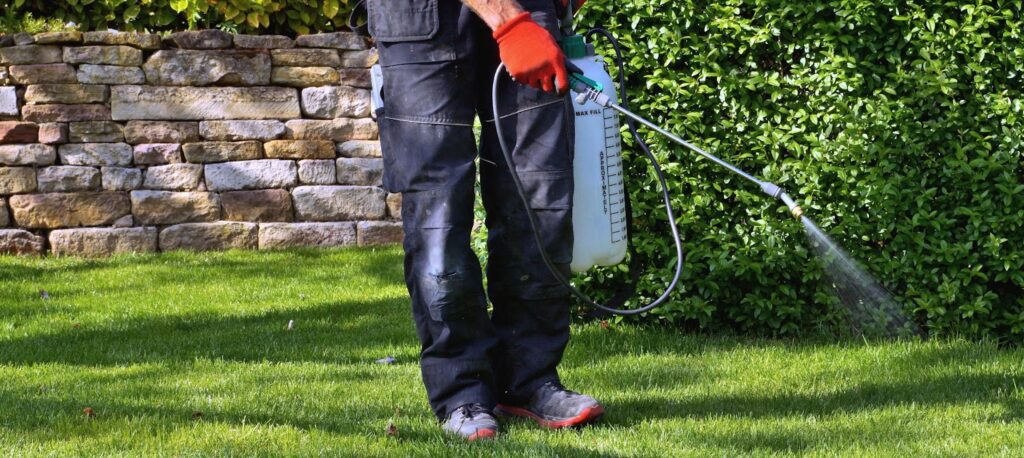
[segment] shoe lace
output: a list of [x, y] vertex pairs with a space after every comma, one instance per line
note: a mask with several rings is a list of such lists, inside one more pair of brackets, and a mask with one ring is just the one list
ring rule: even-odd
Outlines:
[[580, 395], [577, 392], [567, 389], [561, 382], [556, 380], [557, 381], [550, 381], [541, 386], [552, 394], [557, 393], [564, 393], [570, 396]]
[[458, 408], [462, 413], [466, 419], [473, 419], [476, 415], [481, 414], [490, 414], [491, 410], [481, 404], [475, 403], [461, 406]]

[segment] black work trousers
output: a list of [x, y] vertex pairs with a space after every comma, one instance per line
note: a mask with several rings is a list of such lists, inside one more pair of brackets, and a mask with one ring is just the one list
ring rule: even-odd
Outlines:
[[[569, 291], [561, 286], [542, 262], [522, 204], [515, 191], [507, 165], [498, 146], [491, 106], [491, 81], [499, 63], [497, 46], [487, 25], [458, 0], [368, 0], [370, 33], [376, 38], [383, 75], [383, 107], [377, 112], [384, 160], [384, 186], [389, 191], [403, 193], [402, 215], [405, 234], [405, 275], [421, 349], [422, 376], [432, 409], [442, 419], [458, 406], [469, 404], [521, 403], [543, 383], [559, 379], [556, 371], [569, 337]], [[573, 135], [571, 99], [519, 85], [505, 76], [500, 87], [501, 123], [518, 171], [540, 224], [545, 247], [567, 277], [572, 253], [572, 167]], [[477, 113], [483, 124], [479, 150], [481, 189], [488, 231], [487, 291], [485, 295], [480, 263], [469, 245], [473, 226], [477, 147], [473, 126]], [[519, 0], [537, 22], [557, 36], [560, 3], [555, 0]], [[488, 297], [494, 309], [488, 316]]]

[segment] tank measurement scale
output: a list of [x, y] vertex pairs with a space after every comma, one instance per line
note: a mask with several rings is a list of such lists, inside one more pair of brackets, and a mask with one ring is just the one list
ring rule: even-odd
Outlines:
[[611, 228], [610, 241], [614, 243], [624, 241], [626, 236], [626, 224], [623, 167], [621, 155], [621, 143], [619, 131], [618, 114], [613, 110], [605, 108], [603, 112], [605, 139], [604, 157], [601, 159], [606, 178], [606, 213], [608, 213]]

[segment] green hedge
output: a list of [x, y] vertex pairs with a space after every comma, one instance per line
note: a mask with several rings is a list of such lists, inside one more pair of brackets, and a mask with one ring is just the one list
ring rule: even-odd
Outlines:
[[[1024, 336], [1024, 177], [1021, 161], [1024, 132], [1024, 28], [1019, 1], [945, 1], [840, 0], [832, 1], [753, 0], [592, 0], [581, 10], [580, 27], [600, 26], [612, 30], [627, 50], [628, 87], [633, 108], [729, 161], [783, 186], [800, 199], [808, 214], [870, 270], [905, 306], [908, 314], [934, 334], [985, 336], [1020, 342]], [[790, 218], [782, 205], [764, 199], [753, 186], [657, 136], [647, 135], [671, 177], [675, 206], [688, 255], [683, 282], [672, 303], [655, 314], [662, 320], [685, 325], [781, 335], [841, 329], [844, 316], [805, 241], [801, 226]], [[655, 269], [643, 280], [644, 301], [660, 291], [670, 276], [671, 251], [655, 182], [642, 158], [634, 154], [627, 159], [638, 222], [640, 251]], [[607, 289], [612, 283], [596, 272], [580, 279], [587, 290]]]
[[316, 32], [333, 32], [346, 26], [350, 7], [347, 0], [152, 0], [142, 2], [123, 0], [67, 0], [63, 1], [37, 0], [1, 0], [0, 31], [20, 31], [33, 22], [26, 21], [26, 17], [49, 18], [77, 24], [77, 28], [84, 30], [104, 30], [108, 28], [123, 30], [169, 31], [202, 28], [217, 28], [233, 32], [295, 35]]

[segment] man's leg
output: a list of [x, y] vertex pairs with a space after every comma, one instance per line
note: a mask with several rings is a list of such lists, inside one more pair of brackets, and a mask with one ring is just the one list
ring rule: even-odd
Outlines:
[[481, 404], [488, 409], [494, 407], [493, 378], [488, 353], [497, 342], [487, 312], [480, 265], [469, 245], [473, 214], [476, 149], [472, 130], [476, 93], [463, 89], [475, 85], [475, 63], [470, 61], [473, 31], [480, 21], [457, 2], [439, 2], [439, 29], [433, 38], [408, 42], [378, 43], [384, 79], [383, 93], [384, 109], [378, 114], [385, 165], [384, 186], [390, 191], [403, 193], [402, 217], [405, 234], [405, 276], [412, 303], [414, 319], [421, 344], [421, 370], [431, 406], [438, 418], [444, 419], [456, 409], [467, 404]]
[[[495, 49], [480, 54], [495, 56], [483, 61], [480, 112], [484, 121], [481, 143], [481, 178], [484, 203], [487, 211], [488, 243], [488, 294], [494, 308], [492, 319], [499, 341], [492, 358], [500, 402], [518, 404], [528, 401], [541, 385], [558, 380], [557, 368], [569, 338], [569, 291], [555, 279], [541, 259], [521, 201], [516, 192], [495, 135], [491, 101], [490, 82], [498, 62]], [[572, 106], [569, 97], [545, 93], [510, 81], [506, 74], [499, 90], [502, 131], [513, 153], [513, 160], [537, 216], [546, 250], [567, 277], [573, 244], [571, 207], [573, 184], [572, 159]], [[520, 3], [532, 13], [535, 21], [557, 36], [558, 32], [553, 0], [525, 0]]]

